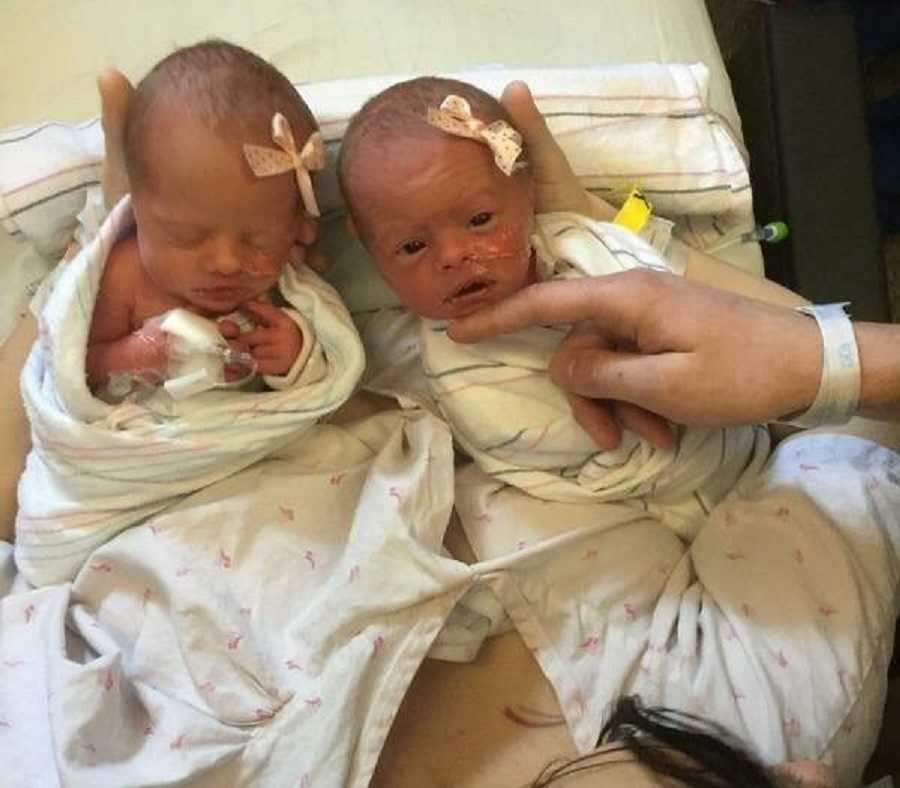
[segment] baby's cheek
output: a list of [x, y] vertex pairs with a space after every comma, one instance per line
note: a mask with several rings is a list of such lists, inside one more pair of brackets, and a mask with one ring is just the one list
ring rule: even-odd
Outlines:
[[244, 263], [244, 270], [252, 276], [264, 279], [271, 279], [273, 283], [278, 280], [284, 267], [288, 262], [289, 256], [289, 250], [284, 251], [278, 250], [274, 252], [257, 252], [249, 254]]

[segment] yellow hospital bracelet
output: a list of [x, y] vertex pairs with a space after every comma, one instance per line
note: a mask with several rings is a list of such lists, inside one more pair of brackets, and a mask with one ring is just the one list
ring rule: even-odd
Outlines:
[[652, 206], [638, 189], [634, 187], [614, 218], [613, 223], [623, 226], [637, 234], [641, 231], [650, 219], [652, 212]]

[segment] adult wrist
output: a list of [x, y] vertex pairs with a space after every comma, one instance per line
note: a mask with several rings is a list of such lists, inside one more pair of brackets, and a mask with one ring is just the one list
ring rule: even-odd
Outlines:
[[862, 373], [859, 410], [861, 415], [871, 418], [896, 420], [900, 418], [900, 325], [892, 324], [863, 323], [855, 324]]
[[589, 216], [597, 221], [610, 222], [616, 217], [617, 209], [607, 201], [593, 194], [586, 192], [590, 208]]
[[854, 328], [845, 311], [846, 303], [798, 306], [796, 310], [814, 319], [819, 330], [822, 362], [818, 388], [813, 400], [803, 412], [779, 419], [797, 426], [810, 428], [825, 425], [837, 425], [846, 423], [858, 411], [861, 386], [861, 365]]

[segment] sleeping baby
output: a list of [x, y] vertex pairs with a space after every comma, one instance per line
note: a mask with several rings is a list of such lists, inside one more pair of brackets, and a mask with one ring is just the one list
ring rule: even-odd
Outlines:
[[[343, 144], [338, 170], [354, 229], [402, 304], [421, 317], [420, 351], [430, 391], [451, 426], [458, 443], [489, 476], [542, 499], [571, 502], [626, 501], [659, 513], [674, 529], [688, 538], [750, 465], [760, 461], [768, 452], [768, 436], [764, 428], [676, 428], [674, 449], [662, 449], [627, 430], [618, 448], [601, 451], [574, 419], [566, 396], [548, 380], [547, 364], [569, 326], [541, 327], [476, 345], [455, 344], [446, 333], [447, 321], [494, 303], [535, 282], [560, 277], [600, 276], [640, 266], [682, 273], [646, 241], [624, 226], [566, 213], [535, 215], [533, 180], [521, 153], [520, 138], [501, 104], [480, 89], [459, 81], [428, 77], [397, 84], [369, 100], [350, 123]], [[657, 226], [653, 243], [665, 249], [670, 238]]]
[[[306, 366], [318, 364], [310, 324], [277, 289], [292, 248], [308, 246], [315, 238], [318, 212], [309, 173], [324, 166], [324, 151], [317, 125], [305, 102], [285, 77], [264, 60], [239, 47], [217, 40], [178, 50], [157, 64], [138, 86], [130, 105], [125, 127], [125, 157], [130, 183], [133, 226], [125, 226], [104, 267], [91, 325], [85, 370], [92, 390], [113, 396], [130, 392], [135, 385], [168, 381], [170, 394], [185, 395], [258, 370], [273, 389], [294, 384]], [[287, 289], [304, 286], [296, 277], [287, 276], [280, 284]], [[220, 350], [219, 364], [207, 356]]]
[[322, 142], [313, 116], [290, 82], [262, 58], [226, 42], [210, 41], [176, 51], [158, 64], [138, 86], [126, 116], [125, 155], [133, 191], [116, 205], [91, 242], [53, 275], [34, 301], [40, 334], [21, 376], [33, 447], [20, 482], [15, 546], [17, 566], [35, 586], [71, 579], [94, 548], [165, 508], [293, 443], [349, 398], [361, 375], [365, 359], [357, 332], [336, 291], [296, 258], [315, 238], [318, 209], [309, 172], [323, 165]]

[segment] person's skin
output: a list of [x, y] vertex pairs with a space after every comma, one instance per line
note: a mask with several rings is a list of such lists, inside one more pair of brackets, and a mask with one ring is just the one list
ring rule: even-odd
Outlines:
[[108, 69], [101, 74], [97, 82], [101, 105], [101, 122], [104, 134], [105, 150], [101, 173], [101, 180], [104, 202], [109, 211], [130, 189], [125, 161], [123, 137], [128, 108], [134, 89], [129, 80], [120, 72], [114, 69]]
[[[12, 542], [17, 508], [17, 485], [28, 453], [31, 447], [30, 432], [19, 389], [20, 374], [28, 353], [37, 336], [37, 322], [31, 314], [27, 313], [0, 349], [0, 400], [7, 404], [0, 412], [0, 432], [3, 436], [2, 449], [5, 459], [0, 477], [0, 539]], [[98, 80], [106, 149], [102, 172], [102, 183], [105, 203], [109, 209], [129, 190], [124, 160], [122, 137], [128, 105], [133, 89], [127, 78], [118, 71], [108, 69]]]
[[523, 171], [508, 177], [495, 165], [492, 152], [486, 146], [436, 130], [425, 129], [420, 136], [380, 142], [377, 155], [357, 156], [352, 172], [353, 216], [352, 225], [386, 281], [407, 309], [425, 318], [440, 319], [460, 317], [486, 305], [496, 304], [536, 280], [530, 239], [534, 225], [534, 197], [530, 175]]
[[[237, 142], [217, 134], [204, 123], [163, 104], [155, 109], [144, 138], [147, 173], [133, 186], [132, 202], [137, 232], [116, 244], [104, 269], [89, 335], [86, 366], [91, 387], [103, 387], [111, 374], [133, 371], [164, 377], [167, 364], [165, 335], [150, 319], [180, 307], [211, 318], [241, 308], [251, 313], [258, 326], [234, 342], [251, 353], [261, 374], [282, 375], [290, 369], [302, 346], [299, 328], [285, 312], [260, 300], [275, 285], [295, 243], [312, 243], [316, 224], [299, 209], [299, 195], [291, 174], [257, 179], [246, 165]], [[228, 326], [229, 338], [237, 333], [237, 326]], [[297, 130], [307, 137], [311, 129]]]
[[26, 416], [19, 387], [20, 374], [27, 355], [37, 335], [37, 323], [29, 312], [19, 323], [13, 333], [0, 348], [0, 400], [5, 404], [0, 410], [0, 432], [4, 461], [0, 467], [0, 539], [12, 542], [17, 505], [17, 490], [18, 480], [24, 467], [25, 458], [31, 446], [29, 425]]
[[[510, 632], [490, 640], [474, 664], [460, 665], [427, 660], [419, 671], [399, 711], [384, 748], [373, 785], [383, 788], [432, 788], [446, 786], [486, 788], [529, 785], [547, 762], [556, 756], [575, 754], [564, 726], [532, 728], [515, 723], [505, 715], [506, 707], [531, 707], [551, 716], [560, 712], [554, 694], [517, 633]], [[538, 211], [575, 210], [590, 214], [590, 199], [573, 177], [558, 146], [538, 131], [528, 91], [520, 82], [504, 92], [504, 102], [528, 142]], [[121, 107], [127, 107], [127, 81], [121, 76], [100, 81], [105, 120], [108, 171], [120, 166], [118, 173], [107, 173], [104, 184], [126, 184], [121, 167]], [[0, 352], [0, 383], [4, 401], [19, 404], [18, 373], [37, 332], [33, 318], [24, 319]], [[19, 455], [23, 461], [28, 448], [27, 425], [20, 408], [0, 410], [0, 429], [22, 446]], [[633, 773], [619, 780], [611, 766], [606, 775], [584, 774], [578, 782], [562, 783], [567, 788], [596, 788], [632, 785]], [[9, 487], [0, 491], [7, 537], [11, 537], [17, 475], [0, 481]], [[452, 553], [464, 561], [468, 551], [453, 528], [447, 540]], [[501, 325], [481, 315], [471, 317], [471, 327], [499, 331]], [[348, 411], [350, 419], [369, 413], [367, 408]], [[380, 410], [388, 403], [378, 402], [373, 407]], [[107, 205], [116, 202], [107, 195]]]
[[[820, 334], [814, 321], [789, 309], [774, 306], [665, 274], [637, 270], [581, 282], [577, 290], [559, 281], [536, 286], [492, 309], [450, 326], [453, 339], [470, 341], [534, 324], [557, 321], [577, 323], [577, 329], [551, 361], [550, 376], [558, 384], [583, 396], [628, 400], [681, 424], [720, 425], [760, 422], [805, 408], [816, 394], [820, 372], [818, 363], [797, 369], [792, 361], [795, 353], [814, 355]], [[779, 386], [759, 386], [759, 367], [764, 364]], [[735, 393], [746, 392], [749, 402], [743, 404]], [[733, 337], [733, 343], [721, 341], [723, 336]], [[784, 343], [795, 338], [795, 346]]]
[[[534, 210], [574, 209], [605, 221], [614, 217], [615, 208], [581, 190], [547, 189], [550, 171], [558, 180], [574, 178], [526, 89], [513, 84], [503, 97], [517, 125], [521, 126], [529, 152], [529, 167], [509, 177], [499, 171], [487, 146], [434, 129], [424, 128], [371, 145], [367, 155], [360, 149], [347, 176], [352, 220], [349, 226], [356, 231], [384, 278], [407, 309], [425, 318], [456, 319], [503, 302], [536, 280], [534, 257], [528, 239], [534, 227]], [[574, 416], [601, 448], [614, 448], [620, 440], [620, 423], [665, 449], [672, 446], [675, 438], [667, 423], [624, 401], [601, 407], [571, 386], [566, 390]], [[684, 247], [687, 257], [685, 278], [702, 280], [718, 288], [792, 306], [806, 303], [801, 297], [769, 281], [753, 277], [699, 251]], [[587, 348], [593, 341], [583, 335], [569, 340], [565, 346]], [[534, 183], [550, 194], [535, 198]], [[590, 286], [581, 281], [572, 290]]]
[[[746, 275], [691, 250], [686, 279], [643, 271], [632, 271], [592, 281], [544, 283], [527, 288], [505, 302], [450, 324], [450, 335], [458, 341], [477, 341], [532, 325], [557, 321], [581, 322], [573, 336], [562, 345], [551, 365], [551, 376], [558, 385], [584, 400], [574, 415], [601, 445], [617, 443], [621, 429], [605, 401], [622, 401], [680, 423], [718, 425], [771, 421], [807, 409], [815, 397], [821, 373], [821, 340], [816, 324], [806, 316], [692, 282], [692, 272], [718, 288], [743, 290]], [[512, 83], [504, 94], [504, 102], [529, 147], [539, 210], [580, 210], [608, 220], [612, 208], [582, 191], [523, 83]], [[856, 323], [862, 370], [861, 413], [871, 418], [900, 419], [900, 326]], [[773, 291], [760, 279], [767, 293], [751, 290], [749, 295], [769, 301]], [[774, 302], [795, 306], [794, 293]]]
[[[423, 662], [399, 709], [381, 755], [371, 788], [515, 788], [529, 785], [549, 762], [558, 756], [567, 759], [576, 755], [564, 723], [531, 728], [513, 720], [510, 715], [539, 720], [534, 711], [557, 716], [560, 709], [548, 684], [517, 633], [512, 632], [489, 639], [474, 663], [458, 664], [429, 660]], [[656, 787], [662, 785], [622, 751], [608, 753], [597, 762], [609, 762], [599, 771], [562, 781], [559, 788], [602, 788], [606, 786]]]
[[[787, 309], [654, 272], [632, 271], [591, 282], [577, 290], [564, 282], [540, 284], [491, 309], [455, 323], [449, 331], [457, 341], [474, 341], [541, 323], [566, 320], [579, 323], [579, 331], [561, 347], [551, 363], [550, 374], [557, 385], [586, 397], [628, 401], [676, 422], [691, 425], [725, 425], [775, 420], [807, 409], [815, 397], [820, 380], [822, 350], [819, 330], [812, 319]], [[855, 323], [862, 374], [859, 413], [870, 418], [900, 419], [900, 326]]]
[[[513, 631], [487, 639], [475, 662], [460, 664], [428, 659], [422, 663], [396, 715], [370, 786], [374, 788], [514, 788], [529, 786], [548, 763], [557, 758], [571, 759], [577, 755], [563, 720], [555, 693], [517, 632]], [[599, 788], [628, 785], [637, 788], [656, 788], [661, 784], [625, 754], [611, 752], [599, 761], [609, 760], [602, 772], [560, 782], [560, 788]], [[470, 564], [476, 559], [454, 515], [444, 544], [455, 557]], [[517, 719], [545, 724], [524, 724]]]

